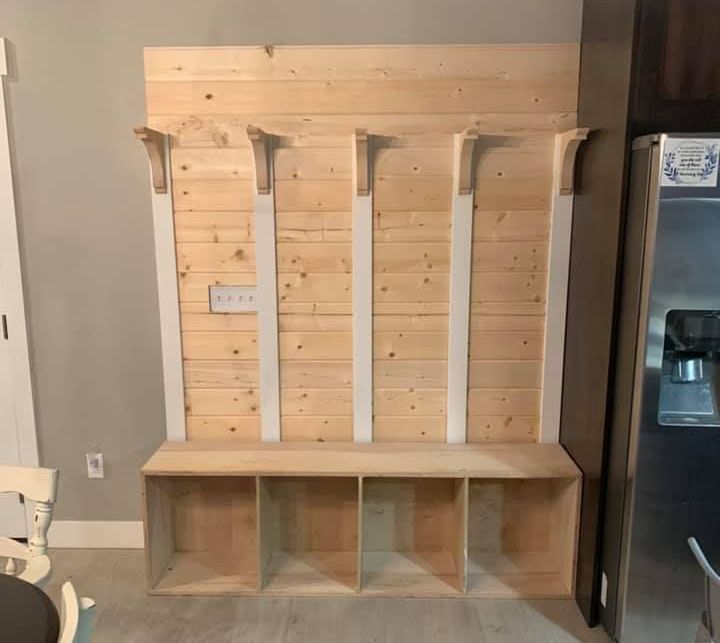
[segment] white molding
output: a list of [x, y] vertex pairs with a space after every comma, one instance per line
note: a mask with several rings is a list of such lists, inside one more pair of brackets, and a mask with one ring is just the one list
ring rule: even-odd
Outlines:
[[[468, 369], [469, 359], [469, 332], [471, 287], [473, 211], [474, 191], [470, 184], [469, 193], [463, 194], [468, 188], [461, 185], [461, 177], [472, 171], [472, 167], [462, 167], [468, 161], [466, 145], [474, 144], [476, 136], [469, 139], [466, 134], [456, 134], [454, 140], [452, 210], [450, 295], [449, 306], [447, 412], [446, 439], [448, 443], [465, 443], [467, 438]], [[468, 159], [472, 166], [472, 151]]]
[[259, 347], [260, 379], [261, 436], [263, 442], [277, 442], [281, 440], [278, 328], [276, 237], [274, 182], [274, 153], [272, 143], [272, 137], [268, 135], [267, 146], [268, 185], [269, 194], [258, 193], [256, 180], [255, 211], [256, 264]]
[[[7, 315], [10, 362], [13, 389], [11, 395], [15, 413], [15, 427], [17, 431], [18, 465], [36, 468], [39, 464], [32, 377], [30, 365], [30, 351], [20, 255], [20, 241], [18, 233], [10, 138], [10, 124], [8, 119], [6, 89], [8, 70], [8, 40], [0, 37], [0, 280], [3, 290], [4, 311], [0, 311]], [[14, 531], [21, 531], [24, 516], [25, 536], [31, 533], [33, 521], [33, 512], [26, 502], [24, 513], [21, 506], [13, 520], [16, 526], [6, 525]]]
[[6, 79], [8, 71], [7, 56], [8, 41], [0, 37], [0, 272], [6, 308], [3, 312], [7, 314], [15, 412], [15, 420], [18, 434], [19, 464], [25, 466], [39, 466], [30, 357], [17, 220], [6, 97]]
[[144, 549], [143, 523], [139, 521], [90, 521], [56, 520], [51, 523], [48, 533], [49, 548], [129, 549]]
[[[168, 441], [186, 441], [186, 427], [180, 318], [172, 190], [168, 188], [166, 193], [157, 193], [153, 187], [151, 176], [151, 186], [159, 309], [160, 317], [166, 424], [166, 435]], [[164, 135], [166, 177], [170, 177], [171, 159], [170, 135]]]
[[[355, 442], [368, 443], [373, 441], [373, 226], [373, 200], [370, 140], [363, 146], [358, 146], [357, 135], [352, 135], [352, 280], [353, 350], [353, 434]], [[358, 187], [358, 166], [368, 171], [367, 184], [367, 195], [360, 195]], [[357, 156], [365, 152], [369, 156], [364, 165]]]
[[579, 143], [587, 137], [587, 129], [578, 129], [555, 135], [554, 164], [549, 249], [544, 358], [543, 365], [540, 418], [538, 441], [542, 443], [559, 443], [562, 396], [562, 387], [571, 242], [573, 205], [572, 173], [574, 166], [574, 159]]

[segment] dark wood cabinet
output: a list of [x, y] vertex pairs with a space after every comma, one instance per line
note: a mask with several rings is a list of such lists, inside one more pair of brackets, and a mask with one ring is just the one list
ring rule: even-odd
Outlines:
[[637, 134], [672, 130], [679, 131], [716, 130], [720, 125], [720, 0], [642, 0], [639, 8], [636, 47], [635, 75], [632, 90], [630, 107], [632, 133]]

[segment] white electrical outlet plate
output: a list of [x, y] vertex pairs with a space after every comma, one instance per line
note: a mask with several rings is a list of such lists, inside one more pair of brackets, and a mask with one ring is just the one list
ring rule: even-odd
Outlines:
[[102, 453], [94, 452], [86, 453], [88, 478], [104, 478], [104, 461]]
[[601, 591], [600, 602], [603, 607], [607, 607], [608, 582], [607, 574], [603, 571], [601, 582]]
[[257, 298], [255, 286], [240, 286], [210, 285], [209, 292], [210, 311], [219, 313], [238, 312], [257, 312]]

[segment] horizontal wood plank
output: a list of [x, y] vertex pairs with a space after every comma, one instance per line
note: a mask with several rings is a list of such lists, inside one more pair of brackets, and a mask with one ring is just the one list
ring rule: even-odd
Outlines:
[[473, 416], [500, 415], [511, 415], [536, 416], [539, 411], [539, 402], [540, 392], [536, 389], [486, 389], [470, 388], [468, 395], [468, 415]]
[[560, 44], [487, 45], [374, 47], [273, 47], [271, 56], [265, 47], [238, 47], [216, 48], [197, 47], [145, 48], [145, 75], [149, 81], [244, 80], [259, 79], [293, 81], [322, 80], [365, 80], [499, 77], [510, 80], [563, 76], [573, 77], [577, 75], [579, 48], [576, 43]]
[[577, 103], [577, 79], [569, 75], [562, 77], [524, 79], [516, 82], [493, 78], [409, 80], [355, 81], [299, 81], [290, 83], [256, 80], [234, 81], [151, 81], [146, 83], [147, 112], [169, 114], [252, 114], [256, 113], [277, 114], [312, 112], [320, 114], [395, 114], [466, 113], [490, 111], [525, 112], [552, 112], [575, 111]]
[[536, 417], [511, 416], [472, 416], [468, 418], [467, 437], [469, 443], [496, 442], [510, 442], [531, 443], [537, 441], [538, 429], [538, 421]]
[[417, 476], [418, 470], [431, 477], [528, 478], [580, 478], [580, 472], [562, 447], [556, 444], [505, 445], [501, 444], [471, 445], [439, 445], [405, 444], [401, 445], [365, 444], [329, 444], [308, 446], [289, 444], [258, 443], [241, 447], [219, 442], [165, 442], [151, 457], [142, 468], [144, 475], [262, 475]]

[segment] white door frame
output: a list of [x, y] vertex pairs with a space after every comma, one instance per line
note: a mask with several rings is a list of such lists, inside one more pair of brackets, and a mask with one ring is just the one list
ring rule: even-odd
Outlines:
[[[28, 339], [14, 193], [8, 118], [6, 104], [6, 88], [8, 72], [8, 41], [0, 37], [0, 282], [4, 296], [2, 315], [7, 317], [8, 340], [0, 328], [0, 341], [9, 343], [9, 350], [15, 425], [17, 429], [19, 464], [25, 466], [39, 466], [38, 453]], [[27, 508], [26, 520], [32, 519]], [[0, 530], [5, 530], [5, 525], [0, 521]], [[24, 532], [13, 536], [26, 536], [28, 532]]]

